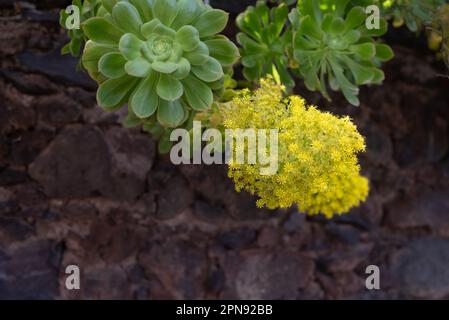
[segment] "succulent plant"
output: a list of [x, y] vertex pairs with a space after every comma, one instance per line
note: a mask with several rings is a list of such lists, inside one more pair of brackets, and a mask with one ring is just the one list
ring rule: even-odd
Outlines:
[[224, 69], [233, 65], [239, 58], [238, 48], [227, 38], [217, 34], [225, 28], [228, 20], [228, 14], [222, 10], [214, 9], [199, 0], [131, 0], [127, 1], [101, 0], [104, 10], [96, 16], [89, 19], [82, 24], [87, 41], [82, 58], [83, 65], [89, 73], [99, 84], [97, 99], [100, 105], [109, 111], [128, 103], [130, 113], [140, 119], [145, 119], [149, 123], [156, 121], [161, 127], [170, 128], [178, 127], [190, 117], [190, 113], [210, 108], [214, 100], [213, 93], [222, 90], [224, 79]]
[[[70, 38], [70, 42], [62, 48], [62, 53], [65, 54], [71, 53], [70, 54], [76, 57], [80, 55], [80, 52], [86, 40], [83, 30], [80, 28], [78, 29], [68, 29], [68, 34]], [[72, 4], [80, 9], [80, 23], [82, 23], [88, 19], [96, 15], [101, 5], [100, 0], [74, 0]], [[60, 24], [63, 28], [67, 29], [66, 23], [69, 16], [65, 9], [60, 11]]]
[[249, 6], [246, 11], [240, 14], [237, 19], [237, 24], [242, 32], [237, 35], [237, 40], [242, 47], [241, 52], [242, 55], [243, 73], [246, 79], [250, 81], [256, 81], [270, 73], [277, 81], [289, 87], [293, 87], [295, 83], [288, 71], [288, 60], [287, 51], [291, 44], [291, 40], [292, 36], [290, 28], [287, 27], [288, 13], [289, 10], [285, 3], [271, 9], [262, 1], [259, 1], [255, 7]]
[[393, 58], [393, 52], [389, 46], [374, 41], [373, 37], [384, 35], [387, 30], [387, 24], [384, 18], [380, 18], [380, 29], [367, 29], [366, 24], [367, 15], [362, 7], [357, 6], [348, 8], [349, 0], [333, 0], [324, 1], [328, 4], [327, 9], [320, 8], [320, 1], [310, 0], [305, 0], [298, 3], [298, 7], [294, 9], [290, 15], [294, 33], [293, 46], [293, 54], [299, 65], [299, 72], [304, 79], [308, 89], [313, 91], [318, 90], [330, 100], [327, 88], [327, 82], [333, 90], [341, 90], [346, 99], [353, 105], [360, 105], [357, 97], [359, 90], [358, 86], [368, 84], [380, 84], [384, 78], [384, 74], [379, 67], [381, 62]]
[[433, 17], [440, 6], [444, 4], [446, 0], [394, 0], [386, 13], [389, 13], [393, 19], [393, 25], [400, 28], [404, 23], [411, 32], [420, 32], [424, 25], [431, 23]]

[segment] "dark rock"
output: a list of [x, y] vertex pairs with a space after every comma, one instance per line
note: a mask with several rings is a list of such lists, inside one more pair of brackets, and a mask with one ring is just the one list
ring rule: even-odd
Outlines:
[[29, 172], [31, 176], [43, 186], [47, 195], [54, 197], [89, 197], [93, 192], [101, 190], [111, 183], [110, 172], [111, 164], [107, 146], [101, 133], [97, 129], [87, 126], [76, 125], [63, 130], [54, 140], [39, 156], [30, 166]]
[[378, 126], [370, 124], [364, 131], [363, 133], [366, 138], [367, 151], [366, 156], [374, 165], [385, 165], [389, 163], [392, 159], [393, 155], [393, 144], [390, 137], [386, 131], [382, 128]]
[[61, 255], [61, 247], [56, 242], [44, 240], [40, 240], [18, 246], [13, 249], [7, 249], [3, 258], [0, 254], [0, 270], [2, 270], [2, 276], [0, 279], [0, 299], [52, 299], [58, 295], [58, 266]]
[[5, 168], [4, 170], [0, 169], [0, 186], [5, 186], [17, 184], [25, 182], [28, 180], [28, 176], [26, 172], [21, 170], [9, 168]]
[[11, 164], [18, 165], [22, 165], [26, 166], [35, 160], [35, 159], [40, 153], [48, 144], [53, 137], [53, 133], [45, 130], [36, 130], [31, 132], [30, 131], [24, 132], [16, 132], [14, 141], [10, 147], [10, 154], [8, 159]]
[[221, 221], [227, 218], [226, 212], [225, 212], [224, 208], [217, 206], [213, 206], [206, 202], [201, 200], [196, 200], [194, 206], [194, 210], [195, 216], [196, 216], [200, 219], [207, 222], [214, 223], [218, 221]]
[[109, 148], [109, 153], [111, 157], [111, 171], [110, 173], [112, 180], [110, 184], [106, 184], [102, 189], [103, 194], [116, 199], [129, 201], [133, 201], [140, 195], [144, 193], [148, 173], [153, 165], [155, 154], [155, 146], [153, 141], [149, 135], [131, 131], [129, 129], [115, 127], [105, 131], [105, 136], [106, 142]]
[[225, 276], [225, 272], [220, 268], [214, 268], [210, 273], [207, 279], [206, 278], [206, 283], [205, 285], [207, 290], [215, 294], [216, 294], [220, 293], [223, 289], [225, 285], [226, 278]]
[[162, 243], [152, 241], [147, 250], [143, 251], [139, 256], [139, 263], [145, 270], [146, 276], [156, 276], [163, 289], [158, 290], [162, 292], [166, 290], [171, 293], [171, 299], [200, 299], [204, 297], [204, 291], [203, 286], [206, 280], [207, 274], [207, 260], [204, 251], [194, 243], [175, 240], [171, 240], [169, 235]]
[[265, 227], [260, 230], [260, 231], [258, 235], [257, 243], [259, 247], [264, 248], [271, 248], [275, 247], [279, 244], [281, 237], [281, 232], [279, 232], [277, 228], [271, 227]]
[[38, 120], [45, 125], [52, 127], [59, 128], [63, 126], [68, 124], [75, 123], [81, 117], [80, 107], [77, 103], [67, 96], [63, 94], [55, 94], [57, 95], [45, 96], [39, 98], [35, 105], [36, 110], [38, 114]]
[[[11, 243], [15, 241], [22, 241], [26, 239], [32, 235], [34, 231], [34, 228], [16, 218], [4, 218], [0, 216], [0, 236], [1, 242], [7, 243]], [[2, 206], [0, 202], [0, 211]]]
[[10, 82], [22, 92], [28, 94], [34, 95], [49, 94], [57, 92], [58, 89], [56, 85], [43, 76], [38, 74], [32, 74], [15, 71], [3, 70], [0, 74], [8, 81]]
[[227, 249], [235, 250], [236, 249], [240, 249], [246, 247], [251, 244], [256, 240], [256, 231], [245, 227], [240, 229], [228, 231], [219, 235], [217, 238], [218, 243]]
[[405, 199], [402, 197], [396, 199], [387, 205], [387, 222], [394, 227], [409, 228], [426, 226], [436, 230], [449, 231], [449, 189], [434, 191], [425, 191], [409, 199]]
[[422, 238], [414, 241], [410, 243], [393, 256], [391, 269], [393, 275], [397, 281], [397, 285], [401, 292], [409, 297], [433, 299], [439, 299], [443, 298], [449, 294], [449, 240], [441, 238]]
[[229, 284], [234, 288], [236, 295], [239, 299], [294, 299], [298, 298], [298, 290], [307, 287], [312, 279], [314, 270], [314, 265], [313, 260], [298, 253], [292, 252], [279, 252], [274, 254], [265, 252], [254, 252], [243, 257], [237, 263], [237, 272], [235, 277], [227, 277]]
[[296, 232], [301, 229], [302, 224], [306, 223], [306, 215], [295, 211], [291, 213], [290, 213], [287, 218], [282, 224], [283, 229], [290, 233], [292, 233]]
[[372, 244], [361, 244], [359, 245], [350, 247], [346, 249], [336, 250], [319, 258], [317, 262], [320, 270], [324, 270], [327, 272], [347, 272], [352, 271], [368, 257], [370, 253], [372, 248]]
[[25, 96], [9, 86], [4, 88], [0, 78], [0, 96], [3, 101], [0, 105], [0, 134], [7, 134], [17, 130], [28, 130], [35, 126], [36, 116], [35, 111], [30, 102], [31, 100], [29, 96]]
[[157, 201], [158, 207], [156, 215], [157, 218], [164, 220], [173, 218], [187, 209], [192, 205], [193, 201], [193, 192], [189, 187], [186, 180], [181, 176], [177, 175], [171, 177], [163, 186], [158, 194]]
[[70, 85], [75, 85], [94, 90], [96, 86], [95, 82], [88, 77], [83, 71], [77, 71], [78, 60], [70, 55], [62, 55], [56, 52], [51, 52], [43, 54], [38, 54], [30, 52], [24, 52], [19, 55], [18, 58], [20, 62], [31, 71], [41, 73], [47, 75], [52, 79]]
[[130, 288], [128, 284], [127, 274], [125, 270], [118, 265], [113, 265], [85, 271], [83, 286], [83, 299], [94, 299], [98, 300], [103, 299], [114, 299], [112, 300], [125, 299], [131, 296]]
[[332, 223], [326, 226], [326, 231], [330, 234], [331, 238], [332, 238], [340, 242], [350, 245], [354, 245], [358, 243], [360, 239], [360, 231], [357, 229], [351, 226], [347, 225], [341, 225]]

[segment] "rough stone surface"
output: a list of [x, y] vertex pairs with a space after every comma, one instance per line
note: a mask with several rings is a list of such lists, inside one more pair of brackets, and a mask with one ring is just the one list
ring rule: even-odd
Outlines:
[[418, 298], [440, 299], [449, 295], [449, 240], [440, 238], [425, 238], [416, 240], [407, 245], [395, 255], [392, 264], [393, 275], [398, 281], [400, 285], [400, 292], [406, 295], [414, 296]]
[[[332, 93], [332, 104], [309, 90], [299, 81], [294, 91], [324, 110], [352, 117], [367, 141], [367, 152], [360, 155], [363, 172], [370, 180], [371, 191], [368, 201], [348, 214], [329, 221], [322, 216], [306, 217], [295, 209], [271, 211], [256, 208], [254, 196], [236, 192], [224, 166], [172, 165], [168, 157], [157, 155], [154, 141], [139, 129], [123, 129], [120, 124], [126, 111], [106, 112], [97, 107], [95, 85], [82, 71], [75, 71], [76, 59], [57, 53], [68, 39], [58, 26], [57, 14], [70, 0], [21, 1], [19, 7], [14, 0], [0, 1], [0, 60], [0, 298], [61, 299], [269, 299], [440, 299], [449, 298], [449, 134], [449, 79], [438, 75], [448, 72], [413, 34], [394, 28], [385, 38], [393, 47], [396, 58], [383, 67], [387, 78], [382, 86], [361, 87], [359, 108], [351, 107], [339, 93]], [[74, 292], [65, 289], [65, 266], [75, 264], [81, 268], [81, 290]], [[379, 266], [381, 273], [381, 291], [369, 291], [365, 289], [366, 267], [372, 264]], [[211, 0], [211, 4], [231, 12], [230, 22], [252, 1]], [[224, 31], [233, 39], [237, 30], [232, 23]]]

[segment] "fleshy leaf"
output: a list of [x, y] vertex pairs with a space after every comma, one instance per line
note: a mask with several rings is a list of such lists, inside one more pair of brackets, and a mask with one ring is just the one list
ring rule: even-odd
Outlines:
[[154, 94], [158, 81], [158, 75], [156, 72], [150, 71], [150, 73], [146, 79], [140, 82], [133, 94], [130, 100], [130, 105], [134, 113], [140, 118], [145, 118], [149, 117], [155, 113], [158, 107], [159, 101], [158, 95]]
[[210, 108], [213, 102], [213, 94], [211, 88], [203, 82], [198, 79], [193, 75], [189, 75], [186, 79], [182, 80], [184, 87], [185, 96], [190, 106], [195, 110], [201, 111], [205, 109]]
[[111, 79], [107, 80], [100, 85], [97, 94], [97, 99], [100, 106], [106, 109], [111, 109], [121, 105], [125, 102], [130, 92], [136, 84], [137, 79], [126, 75], [122, 77], [117, 79]]
[[181, 80], [187, 77], [189, 74], [191, 70], [191, 66], [188, 60], [184, 58], [180, 58], [182, 59], [178, 62], [178, 68], [175, 72], [170, 74], [173, 78], [180, 80]]
[[140, 27], [143, 23], [141, 19], [140, 15], [138, 11], [131, 3], [125, 2], [119, 2], [113, 7], [113, 11], [112, 15], [115, 23], [119, 28], [125, 32], [136, 34], [140, 34]]
[[227, 39], [217, 38], [219, 39], [214, 39], [205, 41], [205, 43], [209, 49], [210, 56], [216, 59], [224, 66], [231, 66], [237, 62], [240, 56], [238, 49], [232, 42]]
[[222, 67], [219, 62], [215, 59], [211, 57], [209, 57], [209, 58], [204, 64], [192, 67], [192, 72], [200, 79], [206, 82], [212, 82], [218, 80], [223, 77], [224, 73]]
[[114, 78], [112, 79], [123, 77], [126, 73], [124, 68], [126, 61], [120, 53], [109, 53], [101, 57], [98, 63], [98, 68], [101, 73], [105, 76], [109, 78]]
[[382, 61], [387, 61], [391, 60], [394, 56], [393, 50], [387, 45], [383, 44], [376, 44], [376, 58], [377, 58]]
[[171, 25], [177, 14], [177, 1], [175, 0], [155, 0], [154, 3], [153, 8], [153, 12], [154, 16], [160, 20], [163, 24], [169, 27]]
[[374, 57], [376, 52], [375, 47], [373, 43], [364, 43], [356, 45], [351, 45], [349, 49], [350, 49], [350, 51], [356, 54], [360, 59], [364, 60], [368, 60]]
[[175, 127], [181, 124], [184, 119], [185, 113], [184, 109], [179, 99], [174, 101], [168, 101], [160, 99], [158, 110], [157, 118], [160, 123], [167, 127]]
[[128, 74], [137, 77], [147, 77], [151, 69], [151, 66], [148, 61], [143, 58], [139, 57], [131, 61], [128, 61], [125, 65], [125, 69]]
[[192, 51], [196, 49], [199, 45], [200, 44], [200, 40], [198, 30], [193, 27], [189, 25], [186, 25], [179, 29], [176, 34], [176, 40], [182, 47], [184, 51]]
[[150, 39], [153, 34], [154, 34], [154, 30], [157, 26], [161, 24], [161, 23], [158, 19], [154, 19], [149, 22], [146, 23], [141, 26], [141, 33], [146, 39]]
[[193, 21], [200, 15], [204, 8], [204, 3], [200, 0], [178, 0], [177, 7], [178, 13], [171, 26], [173, 29], [177, 30], [183, 26], [189, 24]]
[[158, 96], [165, 100], [169, 101], [173, 101], [178, 99], [182, 96], [184, 92], [182, 83], [178, 80], [174, 78], [169, 75], [163, 74], [161, 74], [158, 82], [157, 89]]
[[204, 63], [208, 60], [209, 56], [209, 50], [206, 44], [202, 42], [201, 42], [197, 49], [191, 52], [188, 52], [184, 53], [184, 57], [193, 65], [200, 65]]
[[152, 65], [151, 65], [153, 69], [161, 73], [165, 73], [167, 74], [175, 72], [178, 69], [178, 65], [176, 63], [170, 62], [155, 61]]
[[88, 38], [93, 41], [99, 43], [111, 45], [115, 45], [119, 42], [123, 32], [116, 27], [108, 20], [104, 18], [99, 17], [95, 17], [87, 20], [83, 25], [83, 29]]
[[124, 35], [120, 38], [119, 45], [120, 52], [124, 55], [126, 59], [131, 60], [133, 60], [141, 56], [141, 52], [140, 51], [141, 48], [144, 44], [144, 42], [142, 41], [133, 34], [129, 33], [128, 33]]
[[130, 3], [134, 5], [139, 12], [141, 17], [143, 21], [149, 21], [153, 18], [152, 9], [154, 0], [128, 0]]
[[84, 52], [82, 56], [82, 64], [89, 74], [93, 79], [98, 81], [99, 72], [98, 67], [98, 63], [101, 57], [106, 54], [116, 51], [116, 49], [90, 41], [88, 41], [85, 46]]
[[229, 15], [225, 11], [217, 9], [212, 9], [206, 11], [200, 15], [192, 25], [198, 30], [201, 38], [211, 36], [216, 34], [222, 31], [226, 26], [228, 21]]

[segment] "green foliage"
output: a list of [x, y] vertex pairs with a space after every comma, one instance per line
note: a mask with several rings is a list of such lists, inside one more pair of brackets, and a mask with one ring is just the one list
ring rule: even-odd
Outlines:
[[[70, 38], [70, 42], [62, 48], [62, 53], [67, 54], [69, 53], [74, 56], [78, 57], [83, 46], [86, 40], [84, 33], [82, 29], [69, 29], [67, 32]], [[80, 23], [82, 23], [88, 19], [96, 15], [101, 5], [99, 0], [74, 0], [72, 4], [76, 6], [80, 9]], [[65, 9], [60, 11], [60, 24], [63, 28], [67, 29], [66, 22], [69, 16]]]
[[221, 10], [213, 9], [199, 0], [132, 0], [126, 1], [102, 0], [98, 15], [83, 22], [84, 35], [88, 39], [82, 58], [83, 66], [99, 84], [97, 99], [100, 106], [107, 110], [113, 110], [127, 103], [129, 107], [128, 125], [134, 124], [139, 120], [147, 126], [156, 124], [161, 128], [175, 128], [185, 123], [194, 112], [210, 108], [214, 100], [214, 94], [221, 93], [224, 81], [225, 69], [232, 66], [239, 58], [238, 48], [227, 38], [217, 34], [225, 28], [228, 20], [228, 14]]
[[299, 72], [304, 79], [307, 88], [313, 91], [318, 90], [329, 100], [327, 86], [334, 90], [340, 90], [349, 102], [354, 105], [359, 105], [358, 94], [360, 85], [381, 84], [385, 76], [379, 68], [381, 62], [390, 60], [393, 56], [393, 52], [389, 46], [374, 41], [374, 37], [382, 36], [387, 30], [387, 24], [384, 19], [380, 18], [380, 29], [367, 29], [365, 22], [367, 18], [364, 8], [357, 6], [353, 7], [347, 6], [348, 0], [325, 1], [326, 7], [320, 7], [320, 2], [313, 0], [299, 1], [297, 8], [293, 10], [290, 16], [294, 31], [293, 42], [293, 55], [299, 65]]
[[405, 24], [410, 31], [414, 32], [418, 32], [422, 30], [423, 26], [428, 25], [432, 20], [439, 7], [445, 3], [445, 0], [396, 0], [390, 1], [391, 5], [387, 6], [386, 10], [386, 14], [393, 18], [393, 24], [398, 27]]
[[287, 50], [291, 45], [292, 36], [291, 29], [286, 26], [289, 9], [284, 3], [277, 7], [270, 9], [263, 1], [259, 1], [255, 7], [249, 6], [246, 11], [240, 14], [237, 19], [237, 26], [243, 31], [237, 35], [237, 40], [242, 47], [241, 52], [242, 55], [243, 73], [246, 79], [252, 81], [257, 81], [261, 78], [269, 74], [273, 75], [277, 82], [285, 85], [289, 87], [293, 87], [295, 83], [288, 71], [288, 61]]

